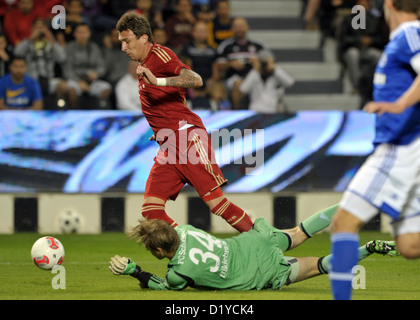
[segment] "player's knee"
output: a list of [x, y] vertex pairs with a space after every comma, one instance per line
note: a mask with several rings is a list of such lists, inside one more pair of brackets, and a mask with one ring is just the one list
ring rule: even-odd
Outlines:
[[411, 248], [403, 248], [399, 249], [401, 255], [408, 259], [416, 259], [420, 258], [420, 249], [418, 248], [413, 248], [409, 247]]
[[338, 211], [333, 217], [331, 225], [331, 229], [333, 233], [345, 232], [352, 233], [358, 233], [360, 229], [363, 225], [363, 222], [350, 213], [340, 208], [339, 207]]
[[398, 250], [401, 254], [403, 256], [408, 259], [419, 259], [420, 257], [420, 243], [412, 241], [400, 242], [397, 241], [397, 246]]
[[226, 199], [221, 189], [219, 188], [209, 192], [201, 197], [206, 204], [207, 204], [210, 209], [211, 210], [212, 210], [217, 206], [225, 199]]

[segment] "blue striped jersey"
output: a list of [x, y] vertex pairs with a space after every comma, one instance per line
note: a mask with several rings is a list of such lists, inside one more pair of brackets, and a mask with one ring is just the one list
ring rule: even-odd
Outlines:
[[[389, 41], [378, 63], [375, 71], [374, 80], [373, 101], [384, 102], [395, 102], [412, 84], [420, 69], [420, 21], [417, 20], [404, 23], [391, 32]], [[376, 117], [376, 132], [374, 142], [374, 146], [383, 143], [391, 143], [401, 145], [408, 144], [420, 135], [420, 103], [417, 103], [400, 114], [394, 114], [386, 113]]]

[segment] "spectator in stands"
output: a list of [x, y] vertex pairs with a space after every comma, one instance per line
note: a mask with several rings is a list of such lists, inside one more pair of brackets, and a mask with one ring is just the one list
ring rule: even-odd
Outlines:
[[66, 60], [66, 53], [64, 48], [56, 42], [56, 41], [46, 22], [41, 19], [36, 19], [32, 27], [32, 31], [30, 37], [22, 41], [16, 46], [14, 51], [15, 55], [25, 57], [27, 66], [27, 75], [37, 80], [40, 85], [43, 96], [51, 95], [51, 96], [55, 95], [57, 99], [64, 99], [67, 95], [67, 91], [66, 80], [56, 77], [55, 70], [56, 64], [61, 65]]
[[128, 11], [133, 10], [136, 8], [136, 0], [123, 0], [125, 1], [117, 0], [105, 0], [107, 1], [103, 1], [102, 9], [104, 13], [115, 18], [118, 18]]
[[128, 68], [128, 72], [120, 79], [116, 85], [115, 89], [116, 101], [116, 108], [122, 110], [126, 110], [141, 111], [141, 103], [139, 97], [138, 80], [138, 76], [136, 72], [138, 65], [138, 61], [130, 61]]
[[180, 60], [189, 66], [203, 78], [203, 86], [199, 88], [189, 90], [189, 98], [192, 100], [201, 98], [207, 96], [210, 82], [219, 79], [218, 70], [215, 63], [217, 56], [217, 50], [207, 43], [208, 33], [207, 26], [205, 22], [201, 20], [197, 20], [193, 27], [192, 34], [193, 40], [189, 43], [185, 45], [179, 55], [180, 56]]
[[2, 77], [9, 72], [9, 65], [12, 58], [14, 54], [13, 53], [13, 46], [7, 42], [6, 36], [2, 33], [0, 35], [0, 77]]
[[153, 39], [155, 43], [165, 46], [168, 46], [167, 41], [168, 40], [166, 30], [162, 28], [157, 28], [153, 30]]
[[162, 0], [158, 1], [159, 5], [160, 12], [162, 12], [163, 22], [164, 20], [166, 24], [166, 21], [176, 13], [176, 7], [178, 0]]
[[321, 0], [319, 7], [318, 24], [324, 38], [327, 37], [333, 38], [335, 39], [337, 35], [337, 28], [340, 26], [344, 16], [348, 15], [351, 11], [351, 9], [355, 4], [356, 0]]
[[[366, 11], [366, 24], [365, 28], [356, 29], [352, 25], [352, 21], [356, 14], [351, 14], [345, 17], [341, 29], [339, 36], [339, 50], [340, 58], [343, 63], [348, 73], [354, 92], [357, 93], [362, 89], [366, 89], [369, 84], [373, 82], [373, 77], [374, 69], [381, 55], [386, 42], [384, 35], [382, 31], [383, 21], [381, 17], [373, 14], [371, 10], [369, 0], [358, 0], [358, 4], [364, 6]], [[363, 95], [371, 95], [372, 88], [368, 92], [364, 92]], [[363, 87], [359, 82], [363, 79], [365, 79]]]
[[35, 8], [33, 0], [19, 0], [16, 8], [6, 14], [4, 21], [4, 30], [8, 40], [14, 47], [21, 41], [27, 38], [31, 35], [31, 30], [33, 22], [38, 18], [42, 18], [40, 11]]
[[217, 48], [222, 41], [233, 37], [232, 26], [232, 22], [231, 11], [230, 7], [229, 0], [219, 0], [217, 4], [216, 12], [216, 16], [213, 20], [209, 21], [208, 26], [209, 32], [208, 43], [217, 49]]
[[[6, 14], [16, 8], [17, 2], [17, 0], [12, 0], [4, 1], [6, 0], [1, 0], [0, 3], [0, 22], [2, 27], [3, 25], [3, 21]], [[3, 31], [3, 28], [1, 28], [1, 31]]]
[[320, 5], [321, 0], [303, 0], [303, 9], [302, 16], [304, 20], [306, 29], [310, 30], [313, 29], [317, 29], [318, 27], [318, 21], [317, 16]]
[[193, 9], [193, 13], [198, 20], [202, 20], [206, 22], [212, 21], [215, 18], [216, 14], [216, 9], [218, 0], [191, 0], [192, 7]]
[[111, 85], [107, 82], [99, 78], [105, 76], [106, 68], [100, 48], [97, 44], [90, 40], [91, 36], [91, 32], [87, 24], [79, 24], [74, 31], [75, 40], [69, 43], [66, 48], [67, 59], [63, 69], [69, 91], [69, 107], [76, 108], [79, 96], [85, 93], [99, 99], [99, 104], [100, 108], [109, 108], [109, 97], [111, 93]]
[[232, 29], [234, 37], [223, 41], [218, 48], [219, 58], [216, 60], [220, 71], [225, 73], [226, 84], [230, 93], [232, 104], [234, 109], [247, 109], [247, 104], [243, 99], [244, 97], [239, 88], [242, 81], [252, 68], [251, 59], [256, 57], [259, 51], [264, 49], [267, 47], [262, 43], [255, 40], [248, 39], [248, 33], [249, 27], [246, 19], [237, 17], [233, 20]]
[[118, 32], [115, 27], [103, 38], [104, 51], [104, 61], [106, 68], [106, 72], [103, 79], [110, 83], [112, 87], [110, 98], [111, 105], [115, 106], [116, 102], [115, 87], [117, 83], [123, 76], [127, 74], [127, 70], [130, 60], [128, 56], [121, 49], [121, 43], [118, 38]]
[[8, 41], [14, 46], [20, 41], [30, 36], [32, 23], [37, 18], [45, 19], [53, 16], [51, 11], [54, 5], [62, 5], [65, 0], [36, 0], [38, 1], [30, 0], [2, 0], [0, 3], [0, 17], [3, 23], [3, 30], [6, 34]]
[[[138, 12], [146, 15], [148, 10], [153, 13], [155, 23], [154, 28], [164, 28], [164, 19], [162, 14], [162, 10], [165, 4], [171, 1], [163, 0], [159, 0], [147, 1], [140, 3], [140, 1], [134, 0], [123, 0], [125, 1], [117, 0], [106, 0], [102, 7], [103, 12], [112, 17], [119, 19], [122, 15], [128, 11], [135, 10], [141, 10]], [[144, 9], [144, 5], [148, 6], [147, 2], [151, 3], [151, 9]], [[151, 24], [153, 23], [151, 20]]]
[[91, 26], [92, 30], [96, 31], [100, 31], [109, 32], [117, 23], [118, 19], [106, 13], [106, 8], [104, 8], [107, 1], [105, 0], [82, 0], [83, 10], [82, 15], [90, 21], [89, 25]]
[[49, 19], [47, 20], [51, 20], [54, 15], [52, 12], [52, 8], [56, 5], [64, 5], [67, 0], [44, 0], [40, 1], [38, 0], [34, 0], [33, 3], [34, 3], [34, 7], [39, 13], [40, 17], [44, 20]]
[[43, 100], [40, 87], [37, 81], [25, 74], [26, 72], [26, 58], [14, 56], [10, 63], [10, 73], [0, 79], [0, 110], [4, 110], [8, 109], [15, 110], [19, 109], [30, 110], [41, 110], [43, 107]]
[[136, 3], [136, 8], [137, 6], [136, 12], [148, 18], [152, 31], [156, 28], [164, 28], [165, 24], [162, 17], [162, 13], [154, 8], [153, 7], [152, 0], [137, 0]]
[[83, 6], [81, 0], [67, 0], [65, 5], [66, 11], [66, 26], [65, 30], [59, 29], [55, 31], [57, 39], [63, 47], [69, 42], [74, 40], [74, 30], [76, 26], [83, 23], [89, 25], [90, 21], [82, 15], [83, 10]]
[[211, 83], [209, 90], [209, 99], [210, 109], [214, 112], [220, 110], [228, 110], [232, 109], [232, 106], [230, 101], [228, 97], [227, 89], [223, 81], [215, 81]]
[[116, 28], [114, 28], [103, 38], [104, 50], [104, 57], [106, 69], [104, 79], [110, 83], [114, 86], [126, 73], [127, 68], [130, 60], [126, 53], [121, 50], [121, 43], [118, 38], [118, 32]]
[[192, 31], [193, 25], [196, 20], [195, 16], [193, 14], [191, 5], [190, 0], [178, 0], [176, 8], [176, 14], [171, 17], [167, 20], [165, 24], [165, 28], [168, 38], [168, 45], [175, 50], [175, 53], [179, 53], [183, 46], [188, 43], [192, 40]]
[[251, 58], [252, 69], [246, 76], [240, 85], [240, 89], [243, 94], [249, 95], [249, 109], [255, 111], [265, 113], [273, 113], [283, 110], [282, 102], [286, 88], [292, 86], [294, 83], [294, 79], [281, 68], [276, 66], [273, 54], [267, 50], [261, 50], [256, 58]]

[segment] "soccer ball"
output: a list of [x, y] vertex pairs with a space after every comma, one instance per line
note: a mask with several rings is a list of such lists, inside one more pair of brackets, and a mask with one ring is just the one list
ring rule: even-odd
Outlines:
[[61, 232], [65, 234], [73, 233], [77, 233], [80, 230], [82, 222], [81, 216], [79, 215], [77, 211], [69, 209], [60, 213], [59, 218], [59, 224]]
[[62, 264], [65, 253], [64, 248], [61, 242], [57, 239], [48, 235], [37, 240], [33, 245], [31, 251], [31, 256], [36, 266], [42, 269], [47, 270], [51, 270], [54, 266]]

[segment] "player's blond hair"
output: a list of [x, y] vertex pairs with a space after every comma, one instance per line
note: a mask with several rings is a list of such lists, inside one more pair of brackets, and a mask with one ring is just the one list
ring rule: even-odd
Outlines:
[[118, 32], [122, 32], [127, 30], [131, 30], [135, 34], [136, 38], [140, 38], [143, 35], [147, 35], [149, 43], [153, 43], [152, 31], [148, 19], [144, 16], [133, 11], [129, 11], [122, 16], [117, 23], [116, 28]]
[[132, 239], [136, 240], [139, 244], [144, 244], [147, 250], [157, 250], [155, 249], [160, 248], [168, 252], [175, 252], [180, 244], [180, 240], [176, 230], [172, 227], [166, 222], [161, 220], [155, 219], [145, 219], [143, 220], [139, 220], [139, 224], [130, 231], [129, 230], [128, 236]]

